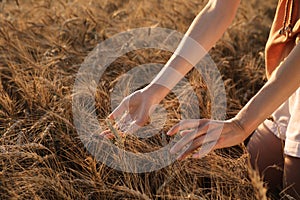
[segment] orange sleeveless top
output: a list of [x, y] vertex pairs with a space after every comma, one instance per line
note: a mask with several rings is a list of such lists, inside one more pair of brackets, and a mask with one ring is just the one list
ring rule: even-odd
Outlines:
[[272, 73], [288, 55], [294, 47], [300, 40], [300, 15], [299, 8], [300, 0], [279, 0], [275, 16], [270, 33], [268, 41], [266, 45], [265, 52], [266, 72], [268, 79]]

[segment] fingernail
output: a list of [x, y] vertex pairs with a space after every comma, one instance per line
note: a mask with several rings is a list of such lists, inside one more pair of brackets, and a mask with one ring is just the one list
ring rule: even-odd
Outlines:
[[167, 135], [170, 136], [174, 135], [174, 132], [173, 131], [169, 131], [168, 130]]
[[176, 152], [176, 150], [173, 146], [170, 150], [171, 155], [172, 154], [175, 154]]

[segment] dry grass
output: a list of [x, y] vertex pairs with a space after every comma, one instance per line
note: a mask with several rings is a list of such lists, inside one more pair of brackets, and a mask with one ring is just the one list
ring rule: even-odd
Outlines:
[[[197, 0], [176, 0], [172, 1], [156, 0], [117, 0], [87, 1], [79, 0], [11, 1], [7, 0], [0, 3], [0, 136], [0, 199], [7, 199], [267, 199], [265, 189], [259, 177], [248, 168], [248, 156], [243, 146], [217, 151], [200, 160], [187, 160], [175, 163], [158, 171], [140, 174], [123, 173], [96, 162], [83, 146], [77, 135], [72, 119], [72, 90], [76, 73], [87, 54], [100, 42], [120, 32], [131, 28], [148, 26], [169, 28], [184, 32], [205, 2]], [[252, 0], [243, 1], [235, 22], [217, 45], [210, 51], [221, 72], [226, 86], [228, 101], [227, 113], [229, 118], [234, 115], [264, 83], [264, 48], [274, 11], [276, 0], [263, 1]], [[109, 93], [121, 74], [138, 65], [153, 62], [165, 64], [171, 53], [154, 50], [144, 50], [129, 53], [116, 60], [109, 68], [105, 76], [98, 85], [97, 102], [97, 111], [99, 119], [104, 119], [109, 112]], [[200, 107], [202, 117], [210, 117], [209, 107], [210, 103], [205, 84], [192, 72], [188, 76], [201, 100]], [[130, 140], [128, 149], [143, 151], [149, 151], [162, 145], [164, 137], [158, 136], [149, 141]], [[172, 112], [173, 121], [168, 122], [169, 127], [178, 120], [178, 113], [171, 108], [177, 105], [175, 99], [170, 96], [163, 101]]]

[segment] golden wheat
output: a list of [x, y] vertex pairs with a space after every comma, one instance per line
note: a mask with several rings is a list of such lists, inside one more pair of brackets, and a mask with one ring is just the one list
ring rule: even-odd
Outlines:
[[[207, 1], [192, 0], [188, 1], [184, 0], [165, 1], [161, 0], [120, 0], [86, 1], [82, 0], [58, 1], [47, 0], [43, 1], [29, 0], [25, 1], [1, 1], [0, 6], [0, 155], [0, 199], [7, 199], [267, 199], [266, 190], [259, 176], [248, 169], [248, 156], [243, 145], [210, 153], [207, 157], [197, 160], [188, 159], [153, 172], [134, 174], [117, 171], [97, 162], [84, 147], [76, 132], [73, 122], [72, 109], [72, 90], [77, 72], [85, 57], [98, 43], [120, 32], [137, 27], [161, 27], [173, 29], [184, 33], [195, 16]], [[252, 0], [243, 1], [234, 23], [210, 53], [220, 70], [226, 87], [227, 99], [227, 117], [233, 117], [238, 111], [264, 83], [264, 48], [275, 7], [275, 0], [263, 1]], [[97, 86], [96, 107], [99, 121], [103, 121], [110, 111], [110, 92], [122, 74], [138, 65], [152, 62], [164, 64], [170, 58], [171, 53], [150, 49], [131, 52], [119, 58], [112, 63]], [[199, 106], [202, 117], [211, 117], [209, 93], [205, 82], [198, 76], [197, 71], [192, 71], [187, 77], [194, 88], [200, 101]], [[125, 149], [134, 152], [151, 152], [170, 140], [160, 134], [144, 141], [129, 137], [123, 144]], [[171, 93], [162, 102], [169, 114], [169, 118], [164, 128], [164, 132], [179, 120], [178, 101]]]

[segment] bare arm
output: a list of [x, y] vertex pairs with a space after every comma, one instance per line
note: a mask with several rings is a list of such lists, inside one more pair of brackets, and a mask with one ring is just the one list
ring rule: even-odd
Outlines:
[[283, 63], [273, 73], [270, 79], [264, 86], [244, 107], [238, 114], [236, 118], [240, 124], [245, 130], [247, 133], [251, 133], [261, 123], [269, 116], [274, 112], [276, 108], [280, 106], [284, 101], [288, 99], [297, 88], [300, 87], [300, 45], [298, 44]]
[[[157, 104], [169, 93], [173, 86], [179, 82], [182, 77], [191, 70], [196, 63], [201, 60], [205, 52], [209, 51], [216, 42], [223, 34], [232, 21], [234, 17], [239, 4], [240, 0], [210, 0], [203, 10], [198, 14], [189, 28], [172, 57], [169, 60], [164, 67], [151, 83], [141, 90], [139, 90], [125, 98], [119, 105], [110, 115], [109, 117], [113, 119], [123, 116], [125, 122], [133, 121], [130, 126], [136, 125], [141, 126], [146, 123], [150, 113], [150, 109], [153, 105]], [[123, 115], [125, 111], [129, 111], [129, 114]], [[172, 83], [170, 84], [161, 84], [163, 83]], [[183, 59], [181, 55], [185, 55]], [[191, 40], [193, 41], [191, 46]]]
[[[262, 88], [243, 108], [234, 118], [226, 121], [218, 121], [205, 119], [195, 120], [185, 120], [174, 126], [168, 133], [168, 135], [173, 135], [179, 131], [184, 137], [172, 147], [171, 152], [176, 153], [180, 152], [179, 159], [183, 159], [192, 153], [206, 142], [214, 142], [214, 149], [228, 147], [239, 144], [245, 139], [269, 116], [285, 101], [300, 87], [300, 44], [298, 44], [286, 59], [283, 64], [274, 71], [269, 81]], [[199, 151], [193, 155], [196, 158], [202, 157], [206, 152]], [[182, 152], [182, 150], [186, 145], [190, 145], [187, 149]], [[206, 136], [209, 140], [205, 141]], [[193, 129], [193, 133], [192, 131], [186, 129]]]
[[[196, 17], [190, 26], [185, 35], [186, 36], [192, 39], [196, 42], [207, 52], [210, 50], [221, 37], [228, 27], [232, 22], [235, 16], [240, 0], [210, 0], [204, 8]], [[183, 76], [190, 71], [194, 66], [186, 60], [179, 56], [173, 55], [162, 70], [160, 74], [155, 78], [172, 79], [171, 75], [166, 75], [169, 73], [164, 73], [165, 70], [169, 68], [173, 68]], [[169, 93], [169, 89], [155, 83], [155, 80], [144, 89], [152, 94], [156, 93], [155, 94], [156, 102], [158, 102], [165, 97]], [[184, 38], [177, 50], [182, 52], [189, 51], [193, 51], [188, 43]], [[198, 48], [193, 50], [200, 52], [197, 56], [199, 62], [204, 55]], [[184, 54], [189, 54], [189, 52]]]

